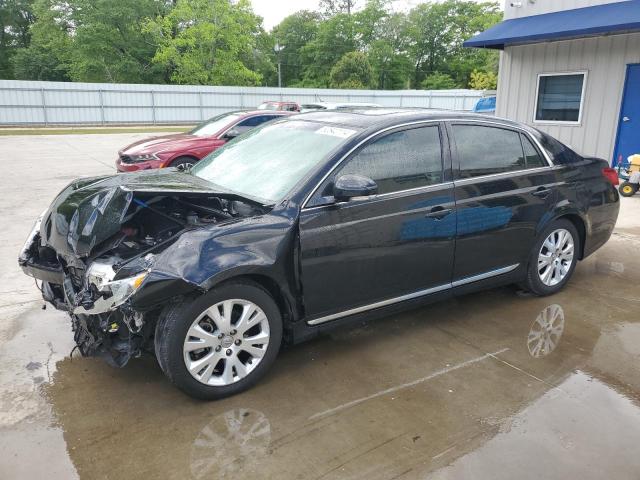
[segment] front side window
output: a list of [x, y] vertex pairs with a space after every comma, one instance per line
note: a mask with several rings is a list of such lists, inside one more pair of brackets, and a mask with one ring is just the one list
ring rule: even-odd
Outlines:
[[[520, 133], [515, 131], [501, 128], [477, 125], [452, 125], [458, 157], [460, 164], [459, 169], [461, 178], [469, 178], [525, 169], [527, 164]], [[536, 166], [536, 161], [533, 157], [537, 152], [535, 148], [526, 155], [531, 155], [531, 167]]]
[[438, 126], [428, 126], [395, 132], [375, 140], [367, 145], [349, 159], [345, 166], [336, 174], [336, 178], [346, 174], [355, 174], [372, 178], [378, 185], [378, 193], [382, 194], [430, 185], [442, 182], [443, 171], [440, 138]]
[[581, 108], [585, 78], [585, 73], [578, 73], [574, 74], [547, 74], [538, 76], [538, 84], [535, 117], [535, 121], [561, 122], [578, 123], [581, 117]]

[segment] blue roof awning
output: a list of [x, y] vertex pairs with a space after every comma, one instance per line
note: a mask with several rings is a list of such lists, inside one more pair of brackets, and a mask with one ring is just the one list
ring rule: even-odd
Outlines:
[[629, 0], [619, 2], [525, 17], [506, 20], [475, 36], [463, 43], [465, 47], [504, 49], [505, 46], [584, 37], [636, 31], [640, 30], [640, 0]]

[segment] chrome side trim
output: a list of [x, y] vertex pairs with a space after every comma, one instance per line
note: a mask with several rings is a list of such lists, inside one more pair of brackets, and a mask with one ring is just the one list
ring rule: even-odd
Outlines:
[[428, 295], [478, 281], [510, 272], [516, 269], [521, 264], [517, 264], [465, 278], [449, 283], [423, 290], [366, 305], [329, 315], [306, 321], [307, 325], [316, 325], [375, 309]]
[[463, 278], [459, 280], [452, 282], [451, 286], [456, 287], [475, 282], [486, 279], [491, 277], [500, 275], [508, 273], [516, 269], [520, 264], [516, 264], [505, 267], [480, 274], [468, 277]]

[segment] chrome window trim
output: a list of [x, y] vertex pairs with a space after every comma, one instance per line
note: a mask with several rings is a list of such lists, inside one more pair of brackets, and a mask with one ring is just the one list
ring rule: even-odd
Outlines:
[[[305, 212], [329, 207], [333, 207], [341, 205], [350, 205], [348, 204], [359, 205], [366, 203], [373, 202], [377, 200], [388, 198], [400, 198], [415, 193], [425, 193], [454, 187], [454, 183], [450, 181], [430, 185], [380, 194], [371, 195], [366, 197], [354, 197], [355, 202], [353, 201], [342, 201], [319, 205], [312, 206], [303, 208]], [[357, 199], [362, 199], [362, 201], [357, 201]]]
[[[308, 202], [318, 189], [333, 172], [358, 148], [371, 139], [378, 135], [397, 128], [420, 125], [425, 125], [434, 124], [438, 126], [444, 122], [449, 122], [453, 124], [466, 124], [470, 123], [504, 128], [514, 130], [525, 135], [538, 149], [542, 154], [547, 162], [548, 166], [552, 168], [557, 167], [551, 159], [548, 153], [542, 146], [539, 141], [523, 128], [516, 125], [505, 124], [497, 121], [478, 119], [444, 118], [440, 119], [419, 120], [386, 127], [371, 134], [359, 142], [341, 157], [335, 165], [326, 173], [305, 198], [302, 203], [301, 210], [317, 209], [328, 205], [322, 205], [307, 207]], [[442, 182], [442, 183], [411, 189], [395, 191], [380, 195], [396, 194], [429, 187], [447, 184], [451, 182]], [[507, 174], [512, 174], [520, 172], [529, 172], [535, 169], [524, 169], [519, 171], [503, 172]], [[490, 177], [494, 175], [502, 175], [502, 173], [476, 177], [472, 179], [477, 179]], [[453, 180], [454, 184], [461, 180]], [[544, 169], [548, 167], [536, 167]]]
[[515, 176], [518, 176], [526, 174], [557, 170], [563, 168], [562, 166], [554, 166], [552, 167], [544, 166], [528, 169], [522, 169], [518, 170], [485, 175], [460, 179], [453, 181], [457, 185], [463, 185], [472, 184], [476, 182], [490, 181], [496, 179], [500, 179], [501, 177], [508, 178]]
[[422, 290], [400, 296], [366, 305], [354, 308], [333, 314], [306, 321], [307, 325], [317, 325], [330, 321], [368, 311], [386, 306], [421, 297], [460, 286], [489, 278], [511, 272], [517, 268], [520, 264], [516, 264], [461, 279], [453, 282]]

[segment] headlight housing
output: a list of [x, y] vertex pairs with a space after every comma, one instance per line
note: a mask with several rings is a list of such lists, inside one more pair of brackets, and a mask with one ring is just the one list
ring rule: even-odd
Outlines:
[[74, 310], [74, 314], [98, 314], [113, 310], [125, 302], [143, 285], [145, 280], [148, 275], [148, 271], [143, 271], [132, 276], [117, 280], [113, 280], [115, 274], [111, 263], [104, 263], [96, 261], [89, 268], [86, 273], [86, 279], [87, 287], [97, 290], [100, 295], [92, 305], [79, 305]]
[[152, 153], [150, 154], [129, 155], [130, 160], [133, 162], [142, 162], [155, 160], [159, 160], [158, 156]]

